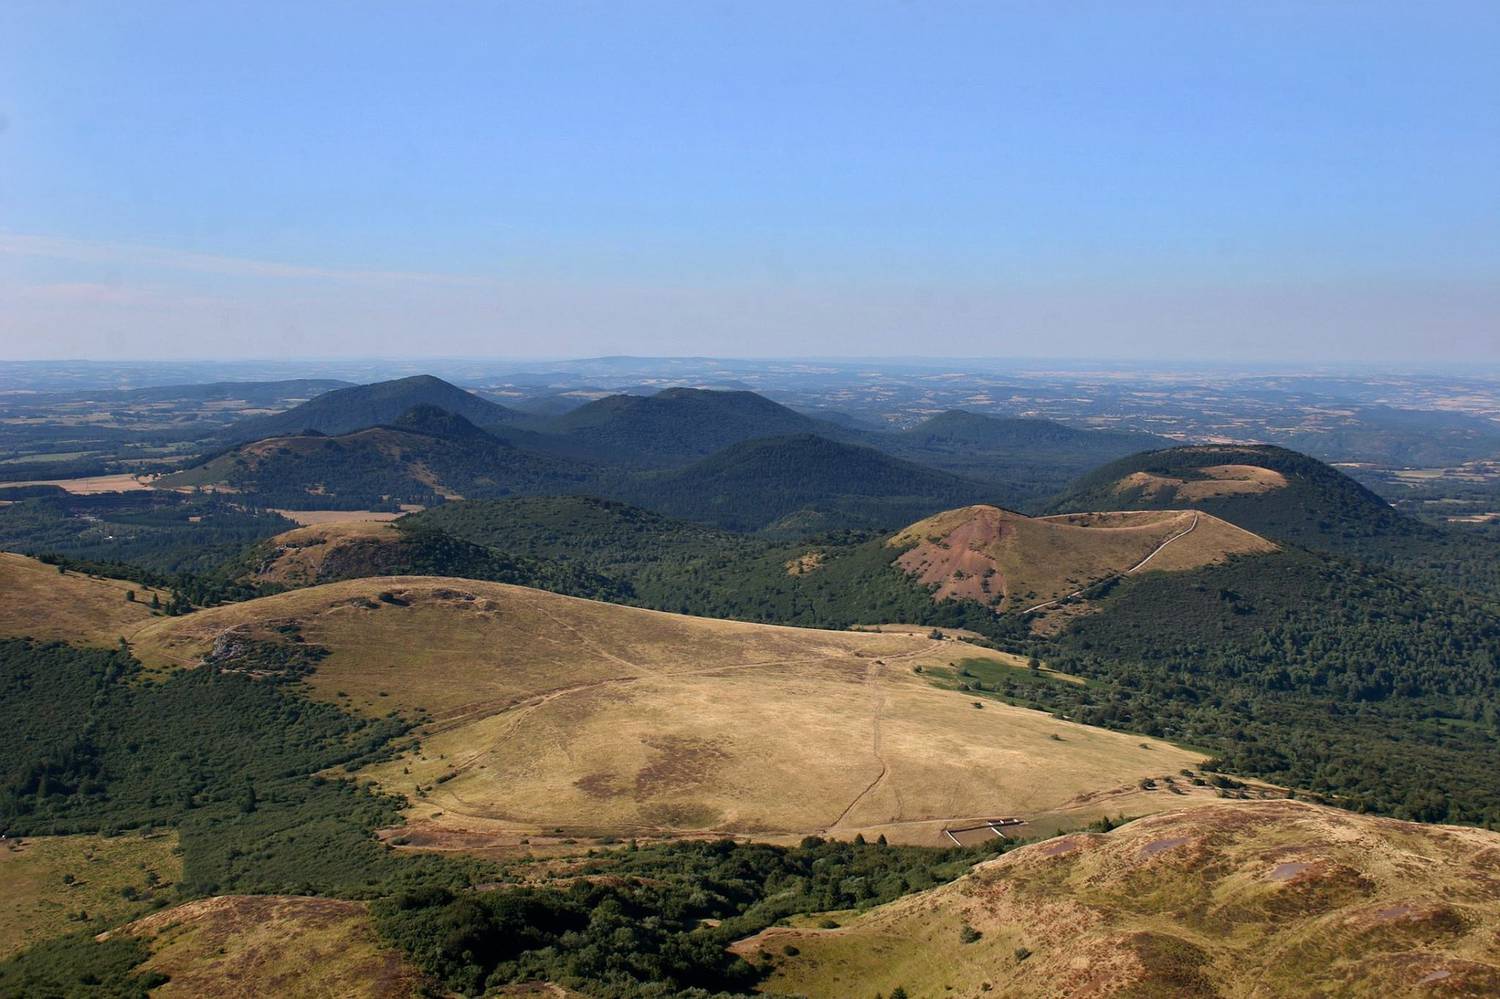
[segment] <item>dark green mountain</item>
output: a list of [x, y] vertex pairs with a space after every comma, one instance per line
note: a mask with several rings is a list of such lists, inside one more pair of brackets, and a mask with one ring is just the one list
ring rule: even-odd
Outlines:
[[245, 441], [300, 434], [308, 430], [333, 435], [393, 423], [403, 414], [417, 406], [433, 406], [462, 417], [481, 427], [506, 424], [524, 418], [522, 414], [486, 400], [431, 375], [419, 375], [401, 379], [341, 389], [326, 393], [282, 413], [246, 419], [232, 425], [222, 435], [224, 440]]
[[422, 404], [413, 407], [403, 413], [389, 425], [395, 429], [436, 437], [455, 442], [469, 441], [480, 447], [491, 447], [496, 439], [493, 435], [481, 429], [463, 416], [431, 404]]
[[669, 467], [687, 464], [734, 444], [753, 439], [804, 433], [817, 433], [842, 438], [849, 434], [841, 428], [803, 415], [752, 392], [671, 388], [651, 396], [614, 395], [586, 404], [551, 420], [545, 429], [591, 448], [595, 453], [610, 460], [640, 467]]
[[418, 405], [397, 416], [391, 423], [331, 436], [316, 433], [263, 439], [224, 452], [195, 467], [163, 478], [158, 484], [169, 487], [192, 486], [226, 489], [249, 496], [263, 506], [296, 509], [395, 509], [402, 504], [432, 505], [448, 498], [573, 491], [592, 481], [590, 470], [577, 462], [521, 449], [478, 428], [462, 416], [428, 405]]
[[998, 680], [996, 693], [1082, 722], [1154, 735], [1214, 751], [1221, 768], [1331, 795], [1340, 804], [1421, 820], [1500, 825], [1500, 799], [1493, 778], [1500, 756], [1494, 748], [1500, 729], [1500, 607], [1493, 601], [1399, 571], [1380, 569], [1340, 556], [1291, 549], [1181, 573], [1148, 573], [1120, 581], [1058, 637], [1032, 646], [1051, 666], [1089, 679], [1088, 686]]
[[1163, 437], [1129, 431], [1076, 429], [1047, 419], [1001, 418], [951, 409], [901, 433], [873, 436], [869, 443], [893, 455], [969, 478], [992, 482], [999, 488], [996, 495], [1001, 504], [1025, 509], [1058, 492], [1074, 479], [1105, 462], [1171, 443]]
[[[1122, 509], [1201, 509], [1271, 539], [1312, 548], [1361, 555], [1379, 554], [1390, 540], [1436, 535], [1431, 529], [1396, 512], [1377, 495], [1335, 469], [1306, 455], [1271, 445], [1196, 445], [1142, 453], [1113, 462], [1083, 477], [1050, 504], [1052, 512]], [[1264, 470], [1237, 472], [1237, 468]]]
[[642, 477], [626, 489], [628, 499], [663, 513], [739, 531], [773, 529], [778, 535], [797, 536], [816, 530], [856, 527], [899, 527], [937, 511], [989, 499], [995, 491], [990, 486], [892, 457], [875, 449], [833, 441], [813, 434], [755, 440], [733, 445], [687, 468]]
[[951, 410], [935, 416], [901, 433], [902, 438], [918, 446], [930, 448], [973, 448], [1030, 453], [1043, 448], [1051, 455], [1066, 454], [1094, 460], [1103, 456], [1116, 457], [1168, 444], [1166, 439], [1152, 434], [1129, 431], [1076, 429], [1050, 420], [1030, 418], [1001, 418], [959, 410]]

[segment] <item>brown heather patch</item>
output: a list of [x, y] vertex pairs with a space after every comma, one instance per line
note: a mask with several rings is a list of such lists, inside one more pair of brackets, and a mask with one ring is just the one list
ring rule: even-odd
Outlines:
[[[1479, 830], [1425, 826], [1355, 815], [1296, 801], [1225, 801], [1152, 815], [1103, 835], [1071, 836], [1018, 849], [952, 884], [878, 908], [829, 935], [803, 934], [795, 938], [800, 954], [781, 961], [765, 989], [820, 998], [848, 995], [847, 983], [858, 982], [862, 991], [887, 991], [899, 983], [914, 995], [1038, 997], [1064, 995], [1199, 996], [1351, 995], [1355, 996], [1492, 995], [1500, 981], [1500, 900], [1457, 898], [1473, 871], [1470, 860], [1500, 846], [1500, 835]], [[976, 943], [962, 943], [956, 929], [965, 922], [984, 934]], [[877, 959], [869, 952], [878, 939], [886, 951]], [[1018, 962], [1017, 946], [1031, 953]]]
[[655, 752], [649, 763], [637, 771], [634, 784], [636, 797], [649, 798], [685, 789], [700, 789], [711, 785], [717, 776], [718, 771], [729, 758], [720, 741], [668, 736], [646, 740], [646, 744]]
[[142, 967], [169, 975], [170, 981], [152, 992], [154, 997], [233, 997], [253, 995], [341, 996], [380, 999], [421, 995], [422, 976], [378, 940], [363, 903], [292, 896], [223, 896], [191, 902], [142, 918], [118, 931], [146, 939], [153, 955]]

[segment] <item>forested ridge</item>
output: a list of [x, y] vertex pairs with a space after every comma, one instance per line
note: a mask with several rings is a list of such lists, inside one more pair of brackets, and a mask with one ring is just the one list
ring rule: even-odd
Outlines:
[[1223, 769], [1329, 795], [1338, 804], [1423, 820], [1466, 822], [1500, 827], [1500, 794], [1490, 777], [1500, 765], [1500, 611], [1492, 600], [1430, 585], [1427, 580], [1312, 553], [1292, 550], [1179, 574], [1156, 573], [1118, 582], [1096, 597], [1099, 605], [1052, 642], [1014, 640], [1045, 658], [1049, 666], [1090, 679], [1087, 688], [1058, 683], [999, 682], [998, 693], [1084, 722], [1153, 735], [1211, 750]]
[[[1388, 538], [1433, 534], [1433, 530], [1396, 512], [1376, 494], [1335, 469], [1306, 455], [1271, 445], [1195, 445], [1145, 452], [1104, 465], [1080, 479], [1048, 505], [1051, 513], [1085, 510], [1198, 508], [1272, 540], [1357, 556], [1378, 550]], [[1177, 493], [1126, 480], [1134, 473], [1199, 483], [1210, 478], [1203, 468], [1242, 464], [1268, 469], [1283, 476], [1286, 484], [1262, 491], [1187, 498]]]

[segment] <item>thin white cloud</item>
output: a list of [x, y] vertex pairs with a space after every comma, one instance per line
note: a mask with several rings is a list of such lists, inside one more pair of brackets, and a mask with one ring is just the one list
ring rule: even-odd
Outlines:
[[129, 244], [18, 233], [0, 232], [0, 255], [27, 258], [41, 258], [91, 264], [143, 267], [241, 277], [315, 280], [366, 283], [397, 283], [453, 287], [482, 287], [491, 284], [490, 279], [442, 273], [322, 267]]
[[73, 306], [110, 306], [152, 308], [230, 304], [231, 299], [197, 294], [185, 294], [177, 290], [103, 282], [54, 282], [32, 285], [0, 286], [0, 297], [13, 297], [15, 301], [60, 307]]

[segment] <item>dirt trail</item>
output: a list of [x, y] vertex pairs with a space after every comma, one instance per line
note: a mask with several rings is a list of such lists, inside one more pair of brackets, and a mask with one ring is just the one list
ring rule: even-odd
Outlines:
[[[721, 665], [636, 676], [613, 677], [563, 687], [514, 701], [487, 702], [470, 708], [462, 713], [424, 727], [421, 734], [427, 736], [456, 727], [476, 715], [491, 717], [507, 716], [513, 727], [542, 705], [560, 698], [608, 686], [630, 684], [661, 678], [712, 675], [724, 672], [815, 664], [828, 661], [831, 657], [825, 656]], [[866, 669], [865, 682], [875, 688], [874, 707], [872, 718], [872, 752], [880, 767], [879, 773], [840, 813], [834, 821], [821, 829], [824, 834], [836, 828], [886, 780], [890, 769], [882, 753], [881, 719], [889, 696], [878, 684], [881, 666], [918, 657], [932, 651], [926, 647], [885, 657], [870, 664]], [[479, 752], [451, 768], [454, 775], [465, 773], [485, 757], [486, 752]], [[462, 808], [473, 807], [449, 787], [444, 793]], [[492, 815], [458, 811], [475, 817], [496, 818]]]
[[872, 752], [880, 767], [879, 773], [860, 793], [855, 796], [831, 824], [823, 828], [821, 832], [826, 833], [838, 827], [853, 811], [861, 802], [870, 796], [889, 774], [889, 766], [882, 753], [881, 719], [887, 700], [887, 695], [878, 688], [878, 676], [879, 662], [871, 664], [867, 671], [866, 682], [877, 687], [872, 723]]
[[[823, 655], [813, 657], [762, 661], [665, 671], [637, 676], [612, 677], [558, 688], [524, 698], [485, 702], [463, 709], [463, 713], [436, 721], [422, 728], [421, 735], [428, 736], [450, 730], [476, 716], [489, 717], [509, 716], [513, 725], [537, 708], [559, 698], [608, 686], [636, 683], [662, 678], [712, 675], [743, 670], [798, 666], [826, 662], [832, 657]], [[878, 699], [874, 719], [874, 751], [882, 766], [881, 774], [846, 808], [835, 825], [884, 778], [888, 769], [880, 755], [880, 713], [883, 709], [886, 697], [882, 694]], [[886, 657], [886, 662], [906, 660], [925, 654], [931, 650], [923, 648]], [[486, 754], [481, 752], [453, 768], [454, 775], [465, 772]], [[867, 670], [866, 682], [873, 682], [878, 668], [873, 662]], [[455, 800], [463, 800], [449, 791]]]
[[1020, 614], [1028, 614], [1079, 596], [1089, 590], [1113, 579], [1133, 574], [1145, 566], [1169, 545], [1193, 532], [1199, 524], [1200, 516], [1196, 511], [1188, 527], [1181, 531], [1168, 537], [1139, 562], [1127, 569], [1110, 575], [1095, 581], [1067, 595], [1037, 604], [1022, 610]]

